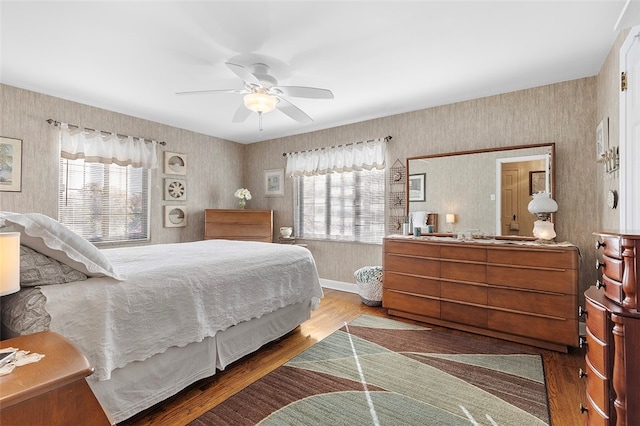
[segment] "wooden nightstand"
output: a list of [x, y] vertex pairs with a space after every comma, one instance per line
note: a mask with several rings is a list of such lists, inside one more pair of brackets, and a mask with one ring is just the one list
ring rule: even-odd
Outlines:
[[0, 342], [0, 348], [12, 347], [46, 355], [40, 361], [15, 368], [12, 373], [0, 377], [0, 424], [4, 426], [23, 425], [113, 425], [92, 392], [84, 377], [93, 373], [93, 368], [84, 354], [73, 344], [65, 338], [53, 332], [45, 331]]

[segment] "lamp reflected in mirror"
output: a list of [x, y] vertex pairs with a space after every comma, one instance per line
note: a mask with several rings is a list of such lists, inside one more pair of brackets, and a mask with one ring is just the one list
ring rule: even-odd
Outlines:
[[456, 215], [451, 213], [448, 213], [447, 215], [446, 213], [447, 232], [449, 233], [453, 233], [453, 225], [456, 221]]

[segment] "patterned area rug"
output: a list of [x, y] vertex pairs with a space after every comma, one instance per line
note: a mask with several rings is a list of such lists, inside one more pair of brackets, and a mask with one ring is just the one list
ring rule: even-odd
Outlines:
[[549, 425], [546, 389], [541, 356], [533, 352], [524, 352], [507, 344], [497, 344], [441, 332], [384, 318], [363, 315], [195, 420], [192, 426], [231, 425], [506, 425]]

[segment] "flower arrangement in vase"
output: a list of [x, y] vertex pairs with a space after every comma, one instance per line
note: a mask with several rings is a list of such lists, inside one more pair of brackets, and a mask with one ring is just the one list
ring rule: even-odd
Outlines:
[[239, 188], [235, 193], [235, 197], [239, 198], [240, 199], [239, 203], [240, 209], [244, 209], [246, 205], [246, 201], [252, 199], [251, 194], [249, 190], [244, 188]]

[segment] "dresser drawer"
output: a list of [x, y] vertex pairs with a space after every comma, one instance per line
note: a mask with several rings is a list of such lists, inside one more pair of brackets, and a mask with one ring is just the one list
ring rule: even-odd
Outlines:
[[440, 318], [440, 303], [439, 299], [430, 298], [426, 296], [405, 293], [394, 290], [383, 289], [383, 297], [382, 299], [383, 307], [429, 317]]
[[609, 325], [609, 320], [606, 309], [602, 306], [595, 304], [589, 299], [585, 297], [586, 315], [586, 325], [593, 336], [603, 342], [609, 342], [610, 338], [607, 331], [611, 329]]
[[548, 317], [543, 317], [529, 314], [499, 310], [489, 307], [488, 310], [488, 327], [492, 330], [505, 332], [511, 334], [569, 346], [577, 346], [578, 332], [578, 325], [577, 318], [569, 319], [563, 319]]
[[586, 426], [614, 426], [610, 421], [609, 416], [604, 414], [600, 409], [600, 407], [597, 407], [587, 393], [587, 400], [586, 405], [587, 411], [586, 415], [587, 417], [585, 423]]
[[609, 354], [610, 346], [606, 343], [596, 338], [587, 326], [586, 331], [587, 352], [586, 357], [587, 362], [602, 375], [606, 377], [609, 364], [610, 366]]
[[456, 260], [467, 261], [486, 262], [487, 258], [487, 254], [486, 250], [477, 247], [455, 246], [450, 246], [444, 245], [441, 249], [441, 257], [443, 260], [450, 259], [454, 259]]
[[487, 247], [487, 263], [503, 264], [515, 266], [526, 266], [547, 268], [574, 269], [578, 268], [577, 249], [560, 250], [554, 249], [523, 249], [519, 248], [515, 250], [509, 248]]
[[622, 250], [621, 249], [621, 241], [620, 237], [615, 236], [600, 236], [598, 239], [602, 245], [602, 252], [607, 256], [614, 258], [620, 258]]
[[586, 363], [587, 375], [587, 394], [593, 403], [598, 407], [600, 412], [604, 414], [608, 417], [610, 414], [610, 402], [609, 398], [610, 380], [602, 375], [594, 368], [590, 364], [588, 359]]
[[438, 245], [423, 244], [417, 241], [407, 240], [399, 241], [389, 240], [385, 240], [383, 250], [385, 254], [408, 254], [417, 256], [439, 258], [440, 256], [440, 251], [441, 247]]
[[611, 279], [606, 276], [602, 276], [602, 282], [604, 286], [604, 292], [607, 298], [617, 303], [621, 304], [624, 299], [624, 294], [622, 284], [619, 282]]
[[621, 259], [611, 258], [607, 256], [603, 256], [603, 261], [604, 265], [602, 268], [603, 275], [605, 275], [609, 278], [618, 281], [622, 282], [623, 272], [623, 263]]
[[463, 262], [448, 261], [442, 260], [441, 263], [441, 279], [456, 280], [471, 282], [486, 283], [486, 264], [469, 263]]
[[[520, 311], [559, 317], [570, 319], [574, 319], [578, 303], [577, 296], [553, 293], [533, 292], [516, 289], [496, 288], [490, 288], [488, 292], [488, 305], [492, 307], [498, 307], [508, 309], [516, 309]], [[576, 342], [578, 331], [576, 328]]]
[[441, 286], [439, 280], [432, 279], [400, 273], [384, 271], [383, 286], [385, 289], [396, 290], [436, 297], [440, 297], [440, 290]]
[[577, 271], [573, 270], [551, 269], [523, 268], [515, 266], [497, 265], [487, 265], [487, 283], [493, 285], [551, 292], [576, 295], [577, 293]]
[[475, 285], [444, 281], [441, 282], [441, 298], [450, 300], [483, 305], [487, 305], [487, 285]]
[[478, 327], [487, 328], [488, 324], [488, 313], [486, 308], [477, 307], [445, 301], [442, 301], [441, 308], [441, 318], [444, 320], [469, 325]]
[[384, 271], [396, 272], [400, 272], [408, 274], [434, 278], [439, 278], [440, 274], [440, 262], [436, 259], [429, 259], [419, 258], [408, 255], [386, 254], [384, 258]]

